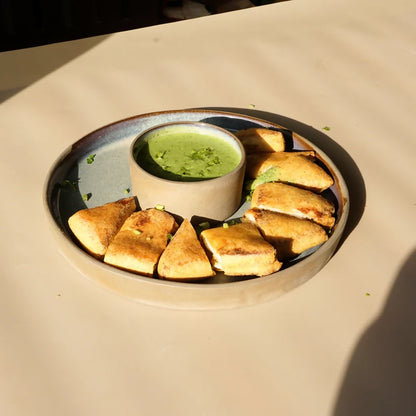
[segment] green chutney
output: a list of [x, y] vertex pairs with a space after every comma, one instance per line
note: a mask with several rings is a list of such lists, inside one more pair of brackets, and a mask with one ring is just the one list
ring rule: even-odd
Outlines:
[[174, 127], [154, 132], [144, 140], [137, 143], [134, 152], [134, 158], [139, 165], [148, 172], [160, 178], [176, 181], [198, 181], [220, 177], [230, 172], [237, 167], [241, 159], [241, 154], [232, 144], [216, 136], [205, 133], [185, 130]]

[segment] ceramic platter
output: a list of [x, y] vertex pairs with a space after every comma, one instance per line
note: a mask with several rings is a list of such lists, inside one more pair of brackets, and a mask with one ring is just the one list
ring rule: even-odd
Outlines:
[[[101, 285], [122, 295], [144, 303], [172, 308], [191, 309], [217, 309], [241, 307], [271, 300], [301, 285], [317, 273], [327, 262], [336, 249], [347, 220], [349, 205], [348, 190], [339, 170], [323, 152], [306, 139], [278, 125], [256, 118], [228, 112], [205, 110], [179, 110], [140, 115], [116, 122], [98, 129], [77, 141], [62, 153], [51, 168], [46, 179], [44, 193], [45, 208], [61, 253], [84, 275]], [[334, 179], [334, 185], [323, 194], [336, 204], [336, 224], [327, 242], [307, 252], [287, 263], [276, 273], [261, 277], [229, 277], [219, 273], [214, 277], [195, 283], [169, 281], [146, 277], [109, 266], [87, 254], [78, 244], [67, 224], [68, 218], [79, 209], [88, 208], [131, 196], [128, 154], [130, 144], [137, 135], [153, 126], [175, 121], [201, 121], [219, 126], [232, 132], [251, 127], [264, 127], [283, 130], [288, 150], [316, 150], [317, 162], [324, 166]], [[238, 217], [248, 208], [248, 203], [242, 203], [241, 207], [231, 218]], [[87, 161], [90, 155], [95, 155], [93, 163]], [[218, 194], [218, 199], [227, 197]]]

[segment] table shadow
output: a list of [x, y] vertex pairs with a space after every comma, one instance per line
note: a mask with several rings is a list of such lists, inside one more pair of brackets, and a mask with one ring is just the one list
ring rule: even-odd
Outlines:
[[361, 337], [354, 350], [342, 383], [333, 412], [333, 416], [340, 416], [363, 415], [369, 416], [416, 415], [416, 360], [415, 356], [416, 346], [416, 309], [413, 305], [416, 291], [416, 249], [408, 257], [399, 271], [395, 282], [381, 314]]
[[29, 48], [3, 52], [0, 55], [0, 104], [47, 75], [96, 46], [111, 35], [103, 35], [94, 37], [76, 40], [69, 42], [64, 42], [41, 46], [34, 48]]
[[364, 180], [359, 168], [353, 159], [344, 148], [327, 134], [299, 121], [282, 115], [254, 109], [223, 107], [211, 107], [203, 109], [233, 112], [259, 118], [282, 126], [306, 138], [323, 151], [334, 163], [338, 168], [345, 181], [349, 191], [350, 197], [350, 210], [348, 219], [342, 236], [337, 249], [338, 251], [349, 235], [355, 228], [361, 220], [365, 208], [366, 198], [366, 189]]

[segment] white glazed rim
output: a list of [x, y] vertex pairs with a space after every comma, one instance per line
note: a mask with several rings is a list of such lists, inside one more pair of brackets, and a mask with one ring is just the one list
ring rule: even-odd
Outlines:
[[[132, 140], [129, 150], [129, 158], [133, 161], [135, 169], [139, 170], [144, 175], [159, 181], [169, 183], [176, 183], [174, 184], [181, 187], [190, 186], [195, 186], [199, 184], [207, 182], [214, 183], [228, 177], [233, 175], [241, 169], [245, 164], [246, 153], [242, 144], [238, 138], [232, 133], [224, 128], [207, 123], [202, 122], [184, 121], [179, 121], [177, 122], [170, 122], [154, 126], [144, 131]], [[202, 179], [197, 181], [178, 181], [166, 179], [152, 174], [140, 166], [135, 159], [133, 154], [135, 146], [139, 140], [142, 140], [152, 133], [159, 130], [171, 127], [181, 127], [179, 126], [196, 127], [201, 127], [206, 130], [215, 131], [221, 133], [221, 138], [228, 138], [226, 139], [240, 154], [240, 160], [237, 166], [225, 174], [215, 178]]]

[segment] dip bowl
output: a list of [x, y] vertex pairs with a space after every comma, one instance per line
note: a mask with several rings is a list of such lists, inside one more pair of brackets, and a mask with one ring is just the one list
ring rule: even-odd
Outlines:
[[198, 217], [222, 221], [230, 217], [240, 207], [245, 171], [245, 151], [239, 140], [230, 132], [222, 128], [202, 122], [189, 122], [184, 121], [164, 124], [150, 128], [134, 139], [130, 147], [129, 162], [132, 192], [137, 198], [141, 209], [163, 206], [166, 211], [184, 218]]

